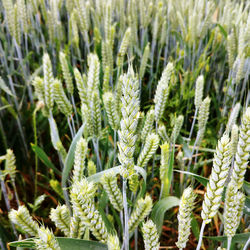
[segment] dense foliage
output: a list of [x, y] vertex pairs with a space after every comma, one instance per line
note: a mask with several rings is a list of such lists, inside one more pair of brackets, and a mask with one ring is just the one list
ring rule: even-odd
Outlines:
[[0, 247], [5, 250], [9, 241], [11, 246], [44, 249], [159, 249], [159, 246], [183, 249], [247, 249], [249, 242], [250, 183], [247, 176], [250, 147], [250, 93], [249, 89], [250, 59], [250, 5], [247, 1], [227, 0], [87, 0], [1, 0], [0, 5], [0, 133], [0, 179], [1, 183], [0, 210]]

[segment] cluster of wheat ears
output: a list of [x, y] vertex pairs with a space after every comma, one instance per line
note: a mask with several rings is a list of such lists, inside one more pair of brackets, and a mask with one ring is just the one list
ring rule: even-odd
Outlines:
[[[12, 112], [25, 153], [28, 149], [21, 106], [23, 102], [34, 107], [32, 115], [35, 138], [33, 146], [36, 156], [34, 173], [35, 197], [37, 193], [38, 157], [42, 159], [36, 120], [37, 115], [48, 121], [52, 145], [58, 157], [58, 168], [52, 167], [53, 177], [49, 182], [59, 201], [57, 206], [50, 209], [50, 217], [57, 229], [55, 233], [40, 221], [33, 218], [24, 202], [19, 199], [21, 191], [16, 188], [16, 160], [13, 150], [9, 149], [0, 157], [0, 162], [5, 162], [4, 168], [0, 169], [1, 188], [14, 235], [17, 229], [29, 240], [14, 241], [13, 246], [32, 246], [38, 249], [66, 249], [58, 235], [89, 242], [89, 249], [95, 249], [90, 242], [98, 240], [98, 249], [160, 249], [160, 239], [165, 211], [178, 206], [178, 238], [175, 245], [180, 249], [185, 249], [189, 240], [192, 222], [202, 221], [198, 233], [196, 249], [204, 248], [203, 235], [212, 219], [221, 220], [220, 233], [227, 238], [215, 246], [219, 249], [248, 249], [250, 235], [247, 230], [249, 182], [243, 180], [247, 170], [250, 150], [250, 109], [249, 105], [250, 39], [250, 3], [246, 1], [226, 0], [221, 1], [209, 0], [87, 0], [1, 0], [1, 36], [6, 38], [0, 43], [1, 75], [0, 79], [2, 112]], [[222, 118], [218, 128], [209, 128], [218, 140], [216, 149], [203, 149], [209, 119], [216, 119], [216, 114]], [[9, 200], [6, 182], [10, 182], [18, 207], [13, 209]], [[245, 231], [245, 241], [233, 242], [237, 229], [244, 219], [241, 232]], [[211, 163], [211, 173], [208, 180], [202, 176], [202, 167]], [[208, 151], [213, 153], [213, 159], [202, 161], [199, 156]], [[159, 184], [157, 196], [150, 188], [155, 181]], [[194, 209], [201, 205], [200, 199], [204, 199], [199, 210], [200, 216], [194, 218]], [[69, 147], [65, 146], [64, 134], [68, 134]], [[1, 119], [0, 126], [3, 136], [5, 127]], [[3, 241], [0, 236], [0, 246], [5, 249]], [[45, 157], [50, 165], [54, 166], [50, 159]], [[21, 96], [19, 88], [24, 89]], [[215, 102], [219, 107], [213, 109]], [[213, 117], [209, 116], [211, 108]]]

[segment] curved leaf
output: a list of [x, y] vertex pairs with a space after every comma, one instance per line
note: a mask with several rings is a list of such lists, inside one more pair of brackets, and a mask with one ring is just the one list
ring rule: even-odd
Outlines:
[[45, 165], [46, 167], [53, 169], [55, 173], [61, 176], [61, 173], [54, 165], [49, 159], [47, 155], [43, 150], [43, 149], [38, 146], [37, 146], [32, 143], [31, 142], [31, 147], [32, 149], [39, 158]]
[[69, 174], [72, 168], [74, 160], [74, 154], [76, 146], [76, 145], [78, 141], [81, 137], [82, 136], [85, 125], [85, 123], [83, 123], [81, 127], [80, 127], [71, 144], [68, 152], [66, 157], [63, 171], [62, 176], [62, 187], [65, 187], [66, 182]]
[[[108, 250], [107, 245], [104, 244], [96, 241], [90, 241], [86, 240], [69, 238], [63, 237], [56, 237], [57, 240], [60, 246], [61, 250], [80, 250], [78, 249], [87, 250]], [[17, 241], [9, 243], [9, 246], [14, 247], [33, 248], [34, 250], [35, 246], [34, 238], [30, 238], [21, 241]]]
[[0, 78], [0, 89], [1, 89], [9, 95], [16, 98], [16, 97], [9, 88], [1, 77]]
[[107, 245], [104, 244], [96, 241], [90, 241], [86, 240], [69, 238], [61, 237], [57, 237], [57, 239], [61, 248], [61, 250], [80, 250], [78, 249], [87, 250], [108, 250]]
[[[104, 170], [93, 175], [87, 178], [88, 181], [91, 182], [96, 183], [100, 182], [101, 179], [103, 175], [111, 172], [115, 172], [113, 173], [116, 174], [120, 173], [120, 167], [122, 166], [117, 166], [106, 170]], [[135, 171], [136, 169], [137, 173], [141, 174], [145, 182], [146, 182], [146, 172], [143, 168], [136, 166], [135, 167]]]
[[[235, 234], [235, 235], [232, 239], [232, 243], [236, 243], [236, 242], [240, 243], [244, 243], [248, 240], [250, 236], [250, 232], [246, 233]], [[202, 236], [205, 238], [210, 239], [214, 241], [222, 242], [226, 242], [227, 240], [227, 236]]]
[[191, 172], [179, 170], [174, 169], [176, 170], [173, 171], [185, 174], [195, 176], [193, 177], [203, 185], [206, 186], [209, 180], [209, 179], [198, 175]]
[[179, 206], [179, 202], [180, 202], [179, 198], [173, 196], [169, 196], [163, 199], [162, 199], [155, 204], [152, 210], [151, 217], [151, 218], [156, 225], [159, 235], [161, 234], [164, 217], [166, 211], [176, 206]]

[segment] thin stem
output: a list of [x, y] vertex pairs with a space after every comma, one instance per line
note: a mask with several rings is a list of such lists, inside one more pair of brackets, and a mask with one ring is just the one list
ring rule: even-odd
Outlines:
[[0, 238], [0, 243], [1, 249], [6, 250], [6, 249], [2, 240], [1, 235]]
[[136, 228], [135, 231], [135, 248], [133, 249], [138, 250], [138, 228]]
[[189, 135], [188, 142], [188, 146], [190, 144], [190, 140], [191, 140], [194, 127], [195, 122], [196, 120], [198, 109], [197, 107], [195, 110], [195, 112], [192, 124], [191, 129]]
[[123, 219], [124, 221], [123, 215], [123, 211], [120, 211], [120, 219], [122, 227], [122, 229], [124, 225], [123, 224]]
[[204, 220], [202, 223], [202, 225], [200, 231], [199, 240], [196, 250], [200, 250], [202, 242], [202, 239], [205, 227], [206, 225]]
[[126, 191], [127, 187], [127, 179], [125, 178], [123, 178], [123, 198], [124, 214], [124, 240], [123, 245], [124, 243], [124, 248], [125, 250], [129, 250], [129, 236], [128, 219], [129, 221], [128, 214], [127, 197]]
[[15, 181], [13, 178], [11, 181], [13, 187], [16, 200], [18, 207], [20, 206], [19, 196], [18, 195], [15, 183]]
[[[154, 173], [155, 161], [155, 153], [153, 156], [153, 162], [152, 169], [152, 173], [151, 177], [153, 178], [154, 177]], [[158, 132], [158, 123], [156, 120], [156, 135]]]
[[[27, 158], [28, 154], [29, 156], [28, 149], [26, 143], [26, 139], [24, 133], [21, 123], [20, 117], [21, 117], [19, 109], [19, 105], [17, 99], [18, 98], [13, 98], [15, 106], [17, 111], [17, 115], [16, 119], [18, 128], [20, 132], [22, 140], [24, 145], [25, 157]], [[16, 96], [17, 96], [16, 93], [15, 89], [14, 84], [10, 75], [8, 75], [9, 82], [12, 93]]]
[[117, 132], [118, 131], [114, 130], [114, 154], [113, 167], [115, 167], [116, 161], [116, 136]]
[[193, 147], [190, 158], [188, 166], [187, 171], [190, 171], [190, 167], [192, 162], [192, 157], [196, 148], [196, 146], [200, 138], [200, 134], [198, 130], [198, 133]]
[[85, 41], [88, 54], [90, 53], [90, 50], [89, 39], [87, 31], [85, 29], [84, 34], [84, 39]]
[[73, 213], [72, 212], [70, 203], [69, 199], [69, 195], [67, 191], [67, 185], [66, 183], [64, 187], [62, 187], [63, 191], [63, 195], [65, 200], [66, 205], [70, 212], [71, 216], [72, 216]]
[[72, 123], [73, 131], [75, 137], [76, 131], [74, 122], [73, 115], [71, 115], [71, 119], [70, 119]]
[[139, 100], [141, 100], [142, 88], [142, 80], [143, 79], [139, 78]]
[[[151, 58], [151, 66], [150, 73], [150, 77], [153, 78], [153, 71], [154, 59], [154, 55], [156, 43], [154, 39], [152, 42], [151, 56], [150, 60]], [[149, 86], [149, 99], [151, 99], [152, 89], [152, 81], [150, 81]]]
[[79, 120], [76, 107], [74, 97], [72, 94], [71, 97], [72, 103], [76, 118], [77, 126], [79, 129]]
[[250, 238], [249, 238], [244, 247], [243, 250], [247, 250], [249, 245], [250, 245]]
[[197, 147], [196, 149], [195, 158], [194, 169], [197, 163], [197, 158], [199, 149]]
[[[34, 138], [34, 143], [36, 147], [38, 142], [37, 138], [37, 134], [36, 121], [36, 114], [38, 110], [38, 107], [36, 107], [33, 113], [33, 122]], [[38, 164], [38, 158], [36, 153], [35, 155], [35, 172], [34, 189], [34, 200], [35, 200], [37, 193], [37, 180]]]
[[98, 138], [93, 139], [95, 138], [92, 139], [92, 140], [96, 156], [97, 160], [98, 168], [98, 172], [101, 171], [102, 171], [102, 166], [99, 154], [99, 142]]
[[231, 245], [232, 237], [228, 237], [227, 240], [227, 250], [230, 250]]
[[74, 135], [70, 121], [70, 119], [71, 118], [67, 117], [67, 121], [69, 126], [72, 139], [74, 138]]
[[[5, 184], [3, 179], [1, 177], [1, 187], [3, 194], [5, 202], [7, 209], [8, 213], [10, 211], [11, 207], [10, 208], [10, 203], [8, 199], [8, 196]], [[12, 228], [14, 233], [17, 238], [18, 236], [17, 232], [13, 223], [11, 221]], [[0, 173], [1, 175], [1, 171]]]

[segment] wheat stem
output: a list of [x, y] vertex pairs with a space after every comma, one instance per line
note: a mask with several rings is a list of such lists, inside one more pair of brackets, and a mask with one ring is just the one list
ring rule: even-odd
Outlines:
[[196, 250], [200, 250], [202, 243], [202, 239], [205, 227], [206, 226], [205, 221], [203, 221], [201, 226], [199, 238], [198, 244]]
[[129, 250], [129, 233], [128, 220], [129, 222], [128, 213], [127, 196], [126, 192], [127, 190], [127, 179], [125, 178], [123, 178], [123, 199], [124, 215], [124, 241], [123, 245], [124, 243], [124, 248], [125, 250]]
[[96, 156], [97, 160], [97, 164], [98, 172], [102, 171], [102, 166], [100, 157], [99, 152], [99, 139], [97, 138], [93, 138], [92, 140]]
[[227, 240], [227, 250], [230, 250], [231, 245], [232, 237], [228, 237]]

